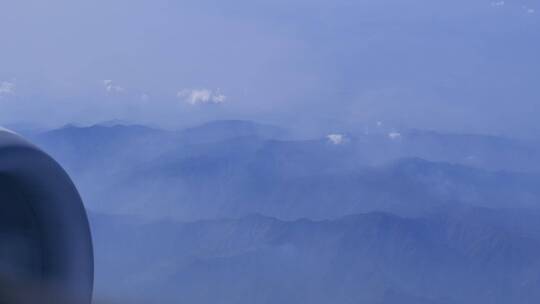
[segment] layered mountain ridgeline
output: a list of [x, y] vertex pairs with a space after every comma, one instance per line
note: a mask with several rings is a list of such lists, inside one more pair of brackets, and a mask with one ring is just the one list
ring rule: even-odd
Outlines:
[[[35, 135], [34, 140], [62, 162], [74, 178], [90, 208], [102, 212], [127, 213], [158, 217], [165, 215], [187, 220], [221, 217], [237, 217], [252, 213], [258, 213], [285, 219], [306, 217], [314, 219], [333, 218], [360, 212], [385, 211], [405, 215], [420, 215], [440, 206], [450, 204], [465, 204], [474, 206], [540, 208], [540, 175], [533, 170], [537, 155], [535, 146], [495, 137], [450, 135], [416, 131], [390, 136], [384, 133], [343, 137], [338, 141], [326, 138], [309, 140], [279, 139], [288, 133], [279, 128], [242, 121], [220, 121], [180, 131], [167, 131], [139, 126], [112, 125], [82, 128], [71, 126]], [[475, 167], [467, 156], [474, 152], [476, 159], [486, 160]], [[528, 171], [517, 171], [520, 166], [517, 162], [531, 163]], [[516, 171], [496, 169], [505, 166]], [[507, 161], [512, 156], [518, 156], [514, 162]], [[490, 166], [498, 160], [501, 165]]]
[[[170, 215], [186, 219], [209, 218], [227, 216], [235, 217], [253, 213], [260, 213], [286, 219], [305, 217], [316, 219], [332, 218], [360, 212], [385, 211], [408, 215], [417, 215], [448, 204], [465, 204], [473, 206], [498, 207], [517, 207], [538, 209], [540, 200], [540, 179], [538, 175], [487, 171], [443, 163], [434, 163], [416, 159], [404, 159], [379, 167], [360, 167], [333, 171], [316, 168], [322, 164], [315, 161], [312, 166], [307, 162], [303, 164], [296, 162], [280, 165], [265, 157], [249, 159], [240, 157], [234, 154], [228, 156], [225, 152], [217, 156], [208, 155], [168, 161], [141, 167], [116, 183], [113, 189], [107, 189], [101, 196], [112, 198], [119, 211], [130, 211], [135, 206], [144, 210], [168, 210]], [[138, 193], [135, 189], [143, 189], [144, 193]], [[159, 197], [159, 201], [151, 199]]]
[[537, 144], [487, 136], [439, 134], [435, 132], [380, 130], [307, 139], [297, 138], [280, 128], [241, 121], [220, 121], [180, 131], [169, 131], [139, 126], [118, 125], [72, 126], [31, 135], [32, 140], [58, 159], [73, 177], [91, 211], [91, 217], [96, 251], [97, 297], [135, 303], [135, 299], [165, 303], [395, 303], [536, 303], [540, 298], [540, 203], [540, 155]]
[[[482, 209], [461, 208], [438, 212], [422, 218], [405, 218], [383, 213], [352, 215], [334, 220], [318, 221], [307, 220], [283, 221], [268, 217], [254, 215], [235, 220], [211, 220], [186, 223], [171, 221], [147, 222], [93, 214], [94, 237], [101, 241], [96, 244], [97, 274], [97, 293], [105, 297], [118, 295], [130, 299], [160, 299], [160, 303], [214, 303], [218, 302], [251, 303], [536, 303], [540, 298], [540, 234], [540, 215], [518, 210], [511, 211], [527, 221], [520, 223], [505, 211]], [[523, 231], [537, 231], [531, 234]]]
[[199, 126], [177, 131], [169, 131], [135, 125], [115, 124], [101, 124], [88, 127], [79, 127], [71, 125], [55, 130], [28, 134], [34, 141], [47, 150], [61, 158], [81, 156], [81, 152], [85, 151], [83, 160], [94, 159], [105, 161], [119, 154], [136, 155], [152, 146], [154, 154], [145, 155], [144, 160], [172, 151], [178, 152], [189, 151], [194, 147], [216, 144], [223, 146], [228, 141], [237, 141], [241, 139], [246, 144], [252, 141], [266, 143], [267, 153], [278, 155], [289, 154], [301, 160], [317, 158], [328, 159], [344, 158], [349, 166], [358, 164], [367, 165], [380, 165], [396, 159], [416, 157], [435, 162], [446, 162], [490, 170], [498, 170], [528, 172], [540, 171], [540, 144], [493, 136], [439, 133], [430, 131], [408, 130], [398, 132], [391, 128], [335, 134], [341, 140], [333, 141], [321, 134], [322, 139], [305, 140], [292, 136], [294, 132], [278, 127], [246, 121], [233, 120], [210, 122]]

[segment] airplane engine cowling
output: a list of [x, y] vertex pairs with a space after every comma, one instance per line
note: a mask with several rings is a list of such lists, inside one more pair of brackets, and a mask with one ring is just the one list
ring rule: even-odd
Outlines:
[[93, 285], [93, 252], [88, 219], [80, 197], [76, 188], [69, 177], [59, 164], [45, 153], [14, 133], [0, 128], [0, 303], [65, 303], [90, 304]]

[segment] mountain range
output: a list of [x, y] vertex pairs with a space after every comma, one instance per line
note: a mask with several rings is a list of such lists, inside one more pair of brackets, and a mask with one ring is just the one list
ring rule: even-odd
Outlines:
[[[332, 220], [316, 221], [305, 219], [285, 221], [259, 215], [253, 215], [237, 219], [208, 220], [185, 223], [170, 221], [147, 222], [94, 214], [93, 221], [95, 238], [101, 240], [96, 246], [98, 293], [112, 298], [119, 294], [130, 299], [161, 299], [160, 303], [212, 303], [224, 301], [238, 303], [489, 303], [536, 303], [540, 296], [540, 239], [538, 234], [528, 235], [516, 227], [504, 225], [504, 220], [513, 221], [504, 211], [481, 209], [461, 208], [450, 213], [437, 213], [421, 218], [405, 218], [385, 213], [358, 214]], [[538, 231], [540, 219], [537, 213], [533, 227], [525, 228]]]
[[[57, 158], [74, 177], [89, 207], [97, 212], [144, 215], [158, 218], [165, 215], [183, 220], [194, 220], [221, 217], [238, 217], [253, 213], [258, 213], [283, 219], [307, 217], [314, 219], [329, 219], [363, 212], [384, 211], [404, 215], [420, 215], [432, 209], [449, 204], [464, 204], [475, 206], [505, 208], [539, 208], [540, 178], [534, 164], [540, 164], [540, 152], [535, 144], [490, 136], [442, 134], [433, 132], [405, 131], [391, 137], [380, 133], [343, 136], [343, 140], [337, 144], [325, 137], [309, 139], [291, 139], [285, 129], [243, 121], [219, 121], [179, 131], [168, 131], [140, 126], [123, 125], [80, 127], [70, 126], [33, 135], [33, 141]], [[474, 153], [478, 163], [466, 156]]]
[[428, 131], [384, 129], [326, 134], [303, 139], [285, 128], [245, 121], [216, 121], [182, 130], [167, 130], [135, 125], [104, 124], [85, 127], [71, 126], [26, 134], [33, 142], [59, 160], [74, 179], [90, 212], [96, 252], [96, 296], [98, 300], [138, 303], [306, 303], [537, 303], [540, 297], [540, 153], [537, 143], [494, 136], [449, 134]]

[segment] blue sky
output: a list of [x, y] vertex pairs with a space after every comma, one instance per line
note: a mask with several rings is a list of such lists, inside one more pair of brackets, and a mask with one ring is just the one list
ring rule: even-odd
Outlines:
[[100, 0], [90, 1], [39, 1], [19, 0], [0, 3], [0, 124], [22, 122], [45, 125], [60, 125], [72, 122], [89, 123], [115, 119], [173, 127], [214, 119], [236, 118], [257, 120], [326, 131], [353, 128], [360, 124], [381, 122], [403, 127], [535, 137], [540, 136], [540, 125], [537, 121], [540, 98], [540, 3], [536, 1], [458, 1], [399, 0], [321, 1], [317, 0], [231, 1]]

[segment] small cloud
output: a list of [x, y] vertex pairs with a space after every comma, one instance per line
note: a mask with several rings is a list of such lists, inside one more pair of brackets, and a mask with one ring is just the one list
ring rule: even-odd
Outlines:
[[402, 137], [401, 133], [397, 132], [390, 132], [389, 134], [388, 132], [388, 137], [392, 140], [397, 140], [401, 138]]
[[140, 96], [141, 101], [145, 102], [149, 100], [150, 96], [148, 94], [144, 93]]
[[494, 7], [503, 7], [505, 5], [505, 1], [493, 1], [495, 2], [491, 2], [491, 6]]
[[16, 87], [15, 83], [11, 82], [3, 81], [1, 82], [0, 83], [0, 97], [8, 95], [14, 95], [15, 93]]
[[377, 121], [376, 123], [377, 127], [382, 127], [383, 126], [383, 122], [381, 121]]
[[226, 101], [227, 97], [218, 90], [214, 92], [214, 91], [207, 89], [185, 89], [177, 92], [177, 97], [186, 102], [192, 105], [203, 104], [220, 104]]
[[103, 83], [105, 87], [105, 90], [110, 93], [120, 93], [124, 91], [124, 88], [116, 84], [111, 80], [103, 80]]
[[522, 10], [523, 8], [527, 14], [532, 14], [536, 13], [536, 10], [534, 8], [530, 8], [526, 6], [522, 6]]
[[338, 145], [343, 144], [347, 142], [347, 138], [342, 134], [330, 134], [326, 136], [326, 137], [331, 144]]
[[219, 93], [217, 94], [213, 96], [212, 95], [212, 100], [216, 103], [222, 103], [226, 101], [226, 96], [222, 94]]

